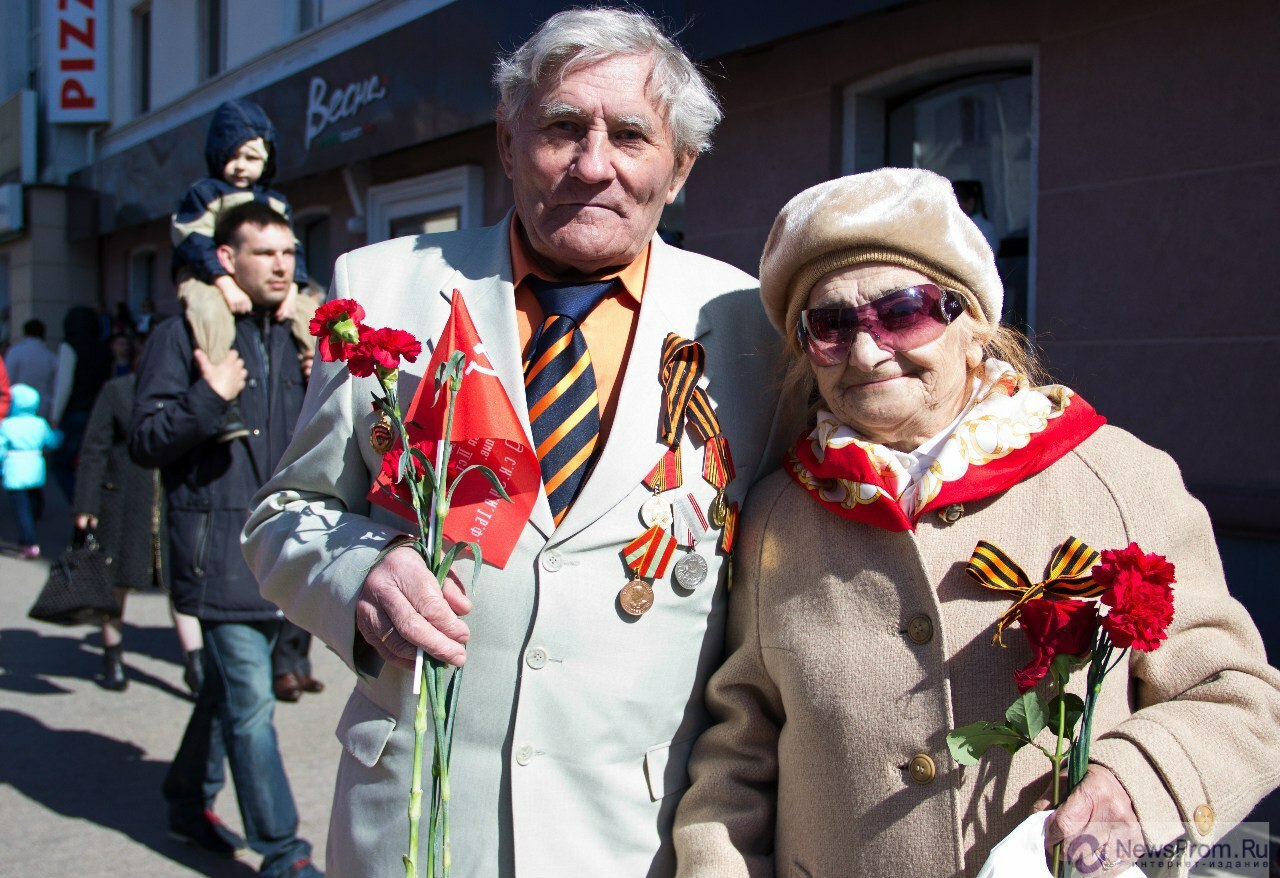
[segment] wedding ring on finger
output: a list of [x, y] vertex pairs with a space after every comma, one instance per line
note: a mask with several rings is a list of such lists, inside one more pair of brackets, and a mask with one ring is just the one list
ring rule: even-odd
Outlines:
[[388, 640], [395, 632], [395, 627], [391, 626], [379, 639], [381, 643], [385, 644]]

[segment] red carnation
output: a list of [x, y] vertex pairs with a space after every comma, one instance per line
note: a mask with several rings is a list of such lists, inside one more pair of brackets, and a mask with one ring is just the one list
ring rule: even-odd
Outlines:
[[1078, 656], [1091, 652], [1097, 629], [1097, 612], [1093, 603], [1074, 599], [1059, 600], [1038, 598], [1028, 602], [1022, 607], [1019, 621], [1033, 652], [1033, 660], [1025, 667], [1015, 672], [1014, 679], [1021, 693], [1025, 693], [1036, 685], [1047, 673], [1055, 657], [1060, 654]]
[[1170, 585], [1175, 582], [1175, 568], [1163, 555], [1143, 553], [1136, 543], [1131, 543], [1126, 549], [1102, 551], [1102, 563], [1092, 570], [1096, 583], [1107, 587], [1100, 600], [1112, 609], [1100, 621], [1116, 647], [1147, 651], [1155, 650], [1167, 636], [1167, 629], [1173, 618], [1173, 590]]
[[409, 332], [397, 329], [370, 329], [361, 325], [359, 335], [359, 343], [352, 348], [348, 355], [348, 366], [353, 375], [364, 377], [374, 374], [375, 369], [388, 373], [398, 369], [401, 359], [414, 362], [422, 350], [421, 343]]
[[309, 333], [318, 339], [318, 347], [322, 360], [329, 362], [346, 360], [359, 337], [366, 311], [354, 299], [341, 299], [326, 303], [318, 308], [309, 325]]
[[[393, 484], [397, 482], [399, 475], [399, 467], [403, 444], [397, 437], [392, 448], [383, 455], [381, 470], [385, 479]], [[434, 452], [435, 442], [426, 436], [426, 430], [413, 422], [408, 422], [404, 425], [408, 433], [411, 446], [422, 451], [429, 456]], [[411, 457], [409, 475], [416, 480], [422, 479], [425, 474], [418, 460]], [[402, 482], [396, 485], [396, 491], [406, 503], [410, 502], [407, 484]]]

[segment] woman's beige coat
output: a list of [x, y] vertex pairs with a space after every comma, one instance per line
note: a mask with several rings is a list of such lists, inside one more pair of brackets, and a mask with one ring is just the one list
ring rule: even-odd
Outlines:
[[[991, 644], [995, 621], [1010, 600], [968, 579], [962, 570], [979, 538], [994, 541], [1038, 580], [1056, 546], [1073, 535], [1100, 551], [1137, 542], [1145, 551], [1165, 554], [1176, 566], [1175, 617], [1167, 642], [1152, 654], [1138, 654], [1108, 677], [1097, 716], [1092, 760], [1111, 769], [1129, 793], [1149, 844], [1215, 841], [1280, 780], [1280, 673], [1268, 666], [1258, 632], [1243, 607], [1228, 595], [1207, 514], [1185, 489], [1173, 460], [1117, 428], [1103, 427], [1059, 462], [1001, 494], [966, 506], [954, 523], [930, 512], [914, 534], [888, 532], [832, 515], [781, 471], [760, 482], [749, 499], [734, 574], [726, 662], [709, 684], [708, 704], [717, 723], [697, 743], [690, 771], [693, 782], [677, 813], [676, 844], [680, 877], [733, 876], [939, 878], [976, 875], [992, 846], [1026, 817], [1047, 784], [1048, 760], [1030, 746], [1011, 756], [997, 748], [973, 768], [962, 768], [950, 757], [944, 736], [954, 727], [981, 720], [999, 720], [1017, 693], [1011, 674], [1031, 657], [1017, 626], [1006, 632], [1007, 649]], [[937, 775], [927, 780], [929, 759]]]

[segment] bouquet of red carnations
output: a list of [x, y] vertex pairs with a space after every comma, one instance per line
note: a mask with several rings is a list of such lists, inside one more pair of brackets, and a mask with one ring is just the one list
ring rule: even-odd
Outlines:
[[[1001, 721], [981, 721], [957, 728], [946, 736], [951, 755], [962, 765], [973, 766], [993, 746], [1012, 753], [1030, 744], [1052, 762], [1052, 802], [1056, 806], [1083, 780], [1087, 770], [1094, 715], [1105, 677], [1120, 664], [1128, 650], [1155, 651], [1166, 638], [1173, 615], [1174, 566], [1162, 555], [1145, 553], [1134, 543], [1123, 549], [1097, 553], [1073, 537], [1055, 551], [1046, 581], [1032, 584], [1020, 567], [992, 543], [979, 542], [965, 571], [984, 586], [1018, 595], [1014, 604], [1001, 617], [993, 640], [1003, 646], [1003, 629], [1017, 620], [1034, 654], [1030, 663], [1013, 674], [1019, 693]], [[1066, 690], [1071, 673], [1087, 667], [1087, 685], [1084, 699]], [[1034, 740], [1047, 728], [1056, 731], [1056, 747], [1051, 751]], [[1036, 686], [1048, 676], [1052, 698]], [[1067, 770], [1066, 791], [1059, 789], [1064, 762]]]
[[[502, 500], [510, 499], [497, 475], [486, 465], [470, 465], [451, 475], [450, 456], [457, 396], [467, 371], [467, 357], [458, 349], [442, 356], [433, 376], [423, 377], [434, 382], [434, 408], [445, 407], [444, 429], [432, 436], [403, 417], [397, 393], [397, 377], [401, 361], [416, 362], [423, 345], [406, 330], [366, 327], [364, 309], [353, 299], [342, 299], [323, 304], [310, 324], [310, 332], [318, 338], [318, 353], [327, 362], [342, 361], [354, 377], [376, 377], [383, 395], [373, 394], [372, 405], [379, 418], [370, 437], [375, 449], [383, 453], [382, 483], [410, 503], [418, 524], [418, 535], [410, 544], [427, 563], [437, 581], [442, 583], [461, 550], [467, 549], [475, 560], [472, 586], [483, 562], [478, 542], [456, 542], [445, 551], [443, 531], [453, 495], [462, 479], [474, 471], [486, 477]], [[434, 738], [427, 874], [431, 878], [447, 878], [451, 870], [449, 761], [462, 669], [428, 658], [424, 666], [420, 649], [414, 687], [419, 696], [415, 714], [415, 745], [408, 811], [410, 822], [408, 853], [403, 856], [406, 878], [419, 875], [417, 855], [423, 791], [422, 784], [423, 753], [429, 713]]]

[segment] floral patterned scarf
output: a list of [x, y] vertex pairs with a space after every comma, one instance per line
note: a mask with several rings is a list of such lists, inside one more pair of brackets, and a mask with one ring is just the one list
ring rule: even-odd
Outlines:
[[863, 438], [828, 412], [818, 412], [816, 426], [802, 435], [789, 452], [786, 464], [789, 473], [819, 504], [838, 515], [893, 531], [914, 530], [921, 516], [930, 510], [991, 496], [1050, 466], [1098, 429], [1106, 420], [1078, 395], [1063, 385], [1032, 386], [1018, 381], [1012, 367], [1002, 361], [990, 358], [985, 364], [986, 374], [968, 409], [942, 435], [922, 445], [916, 452], [903, 453]]

